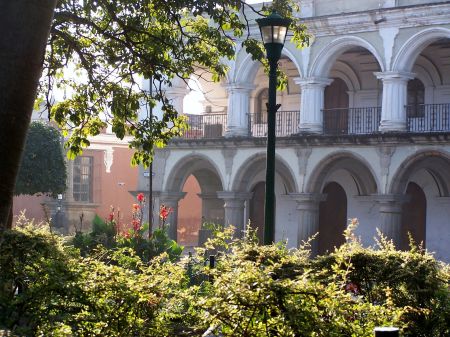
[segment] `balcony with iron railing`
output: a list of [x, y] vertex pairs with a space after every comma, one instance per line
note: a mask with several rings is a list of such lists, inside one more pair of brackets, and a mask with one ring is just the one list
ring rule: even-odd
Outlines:
[[323, 110], [323, 134], [328, 135], [337, 135], [350, 134], [354, 135], [363, 134], [372, 134], [378, 132], [381, 116], [381, 107], [362, 107], [358, 108], [348, 108], [326, 109]]
[[[381, 107], [361, 107], [355, 108], [323, 109], [323, 135], [367, 135], [379, 133], [379, 128], [381, 117]], [[407, 133], [417, 133], [450, 132], [450, 103], [444, 104], [423, 104], [405, 107], [407, 116]], [[212, 113], [200, 115], [187, 115], [189, 128], [181, 138], [188, 139], [219, 138], [225, 136], [227, 121], [227, 113]], [[300, 117], [300, 111], [278, 111], [276, 118], [276, 137], [290, 137], [298, 134], [298, 128]], [[248, 137], [267, 137], [267, 114], [261, 113], [250, 113], [248, 117]]]
[[199, 115], [193, 114], [186, 114], [188, 127], [188, 131], [187, 129], [181, 138], [188, 139], [217, 138], [224, 137], [227, 123], [227, 113], [210, 113], [208, 114], [203, 114]]
[[450, 131], [450, 104], [446, 103], [447, 104], [422, 104], [406, 106], [407, 118], [407, 128], [408, 132], [413, 132], [418, 133], [422, 132], [426, 133], [433, 132], [445, 132]]
[[[287, 137], [298, 133], [298, 128], [300, 115], [300, 111], [280, 111], [276, 113], [275, 131], [277, 137]], [[265, 113], [255, 113], [249, 114], [249, 135], [253, 137], [267, 137], [267, 112]]]

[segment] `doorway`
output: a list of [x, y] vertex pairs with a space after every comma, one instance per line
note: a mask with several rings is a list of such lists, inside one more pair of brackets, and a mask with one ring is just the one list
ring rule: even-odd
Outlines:
[[333, 251], [334, 247], [338, 247], [345, 242], [343, 234], [347, 224], [347, 197], [343, 188], [337, 182], [330, 182], [325, 187], [322, 193], [327, 195], [326, 200], [321, 202], [319, 206], [319, 236], [318, 234], [319, 247], [318, 251], [319, 255]]
[[263, 243], [264, 225], [264, 220], [265, 198], [265, 182], [259, 182], [253, 187], [252, 191], [253, 195], [250, 201], [249, 214], [250, 223], [252, 228], [257, 230], [257, 235], [258, 239], [261, 244]]
[[419, 244], [423, 242], [423, 246], [425, 249], [426, 229], [426, 197], [424, 192], [420, 186], [413, 182], [409, 182], [406, 191], [406, 195], [410, 197], [409, 202], [405, 203], [402, 208], [402, 227], [400, 248], [403, 250], [409, 250], [409, 238], [408, 233], [410, 233], [415, 243]]

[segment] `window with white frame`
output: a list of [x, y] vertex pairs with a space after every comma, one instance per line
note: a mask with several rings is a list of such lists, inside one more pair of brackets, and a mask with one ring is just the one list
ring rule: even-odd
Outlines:
[[92, 187], [93, 157], [87, 156], [80, 156], [75, 159], [73, 166], [73, 197], [75, 201], [82, 202], [92, 202]]

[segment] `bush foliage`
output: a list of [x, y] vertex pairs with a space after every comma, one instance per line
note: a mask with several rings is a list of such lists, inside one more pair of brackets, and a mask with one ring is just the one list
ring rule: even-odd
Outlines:
[[[397, 251], [390, 242], [381, 238], [377, 249], [363, 247], [348, 230], [346, 244], [328, 255], [311, 258], [307, 246], [299, 249], [288, 249], [284, 243], [260, 247], [253, 232], [248, 232], [244, 239], [232, 239], [232, 229], [225, 229], [192, 256], [188, 256], [173, 262], [166, 251], [150, 259], [136, 255], [135, 247], [98, 245], [81, 255], [80, 250], [44, 228], [25, 226], [3, 233], [0, 243], [0, 325], [20, 335], [71, 336], [200, 336], [204, 335], [247, 336], [372, 336], [374, 326], [392, 325], [400, 327], [404, 336], [418, 336], [437, 337], [450, 335], [450, 313], [449, 268], [418, 247], [414, 247], [409, 251]], [[218, 252], [214, 267], [206, 263], [210, 251]]]
[[18, 174], [16, 182], [14, 195], [26, 195], [43, 194], [55, 197], [66, 190], [66, 178], [67, 180], [66, 166], [64, 158], [62, 141], [60, 132], [55, 128], [49, 125], [39, 122], [32, 122], [29, 128]]

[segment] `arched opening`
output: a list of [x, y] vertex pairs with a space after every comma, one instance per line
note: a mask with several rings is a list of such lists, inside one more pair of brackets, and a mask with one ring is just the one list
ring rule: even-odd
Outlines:
[[[169, 174], [163, 189], [168, 192], [163, 194], [160, 198], [160, 203], [166, 204], [167, 197], [175, 210], [173, 217], [176, 219], [171, 219], [170, 228], [171, 238], [183, 239], [179, 234], [185, 235], [184, 240], [195, 243], [196, 236], [194, 232], [194, 227], [198, 230], [203, 222], [211, 222], [223, 224], [224, 216], [223, 200], [217, 197], [217, 191], [223, 191], [223, 186], [220, 174], [214, 162], [205, 156], [192, 154], [186, 156], [176, 163]], [[193, 226], [185, 226], [179, 221], [188, 219], [191, 213], [195, 214], [189, 222]], [[173, 198], [183, 195], [185, 192], [186, 194], [174, 204]], [[180, 215], [180, 205], [185, 207], [181, 209], [182, 215], [175, 218], [175, 214]]]
[[176, 81], [176, 86], [172, 87], [167, 90], [167, 95], [171, 100], [178, 112], [182, 112], [187, 119], [188, 129], [184, 132], [183, 137], [188, 139], [209, 138], [217, 138], [224, 135], [226, 129], [228, 98], [228, 94], [222, 83], [218, 83], [213, 80], [213, 74], [201, 71], [203, 72], [191, 75], [188, 81]]
[[[384, 70], [382, 59], [376, 49], [369, 43], [363, 39], [354, 36], [338, 38], [325, 47], [318, 54], [312, 64], [310, 76], [329, 78], [333, 79], [329, 89], [325, 89], [324, 112], [324, 133], [335, 134], [368, 134], [378, 131], [381, 109], [381, 86], [374, 73]], [[327, 109], [333, 109], [328, 113]]]
[[205, 100], [204, 90], [199, 80], [192, 75], [187, 84], [188, 92], [183, 99], [183, 113], [190, 115], [197, 115], [203, 113], [205, 110], [204, 104]]
[[340, 78], [335, 78], [331, 84], [326, 87], [324, 95], [325, 99], [324, 104], [324, 116], [323, 114], [324, 129], [325, 133], [332, 134], [348, 134], [348, 111], [349, 105], [348, 88], [345, 82]]
[[198, 246], [198, 232], [201, 228], [202, 220], [202, 201], [199, 195], [201, 191], [200, 186], [194, 175], [190, 175], [185, 182], [182, 191], [186, 193], [183, 199], [180, 200], [178, 204], [178, 215], [177, 238], [178, 243], [186, 247]]
[[319, 224], [318, 247], [318, 252], [320, 255], [331, 251], [345, 242], [343, 234], [347, 223], [347, 196], [342, 186], [335, 182], [329, 182], [323, 190], [323, 194], [326, 194], [326, 200], [321, 202], [319, 206]]
[[[294, 83], [294, 79], [300, 76], [295, 63], [291, 61], [288, 57], [283, 55], [279, 61], [279, 67], [287, 76], [287, 82], [284, 90], [277, 90], [276, 97], [277, 103], [282, 105], [276, 115], [276, 133], [277, 137], [288, 136], [297, 133], [297, 129], [299, 117], [300, 95], [300, 86]], [[250, 95], [250, 110], [249, 118], [251, 135], [255, 137], [265, 137], [267, 134], [267, 109], [266, 105], [268, 101], [268, 77], [262, 66], [258, 66], [253, 82], [254, 89]]]
[[389, 192], [393, 194], [408, 194], [411, 200], [403, 207], [402, 222], [402, 248], [408, 248], [407, 231], [411, 232], [415, 241], [419, 243], [423, 240], [428, 251], [433, 251], [437, 259], [447, 260], [450, 253], [450, 247], [448, 243], [450, 239], [449, 225], [450, 211], [449, 205], [450, 187], [450, 158], [446, 151], [423, 151], [413, 154], [402, 163], [392, 177]]
[[407, 93], [407, 123], [409, 131], [418, 132], [438, 132], [450, 130], [450, 101], [448, 97], [448, 90], [450, 71], [446, 63], [450, 56], [450, 38], [436, 38], [427, 41], [420, 45], [411, 55], [413, 59], [406, 62], [405, 67], [410, 67], [411, 71], [416, 74], [416, 78], [408, 82]]
[[261, 244], [263, 241], [264, 224], [265, 192], [265, 182], [258, 182], [251, 191], [252, 193], [252, 199], [250, 200], [249, 211], [249, 217], [252, 228], [257, 230], [257, 236]]
[[[246, 220], [252, 220], [252, 227], [258, 227], [258, 235], [262, 235], [263, 231], [264, 215], [264, 206], [265, 184], [266, 162], [265, 153], [259, 153], [252, 156], [241, 165], [237, 171], [232, 186], [232, 190], [247, 193], [254, 193], [246, 204]], [[297, 190], [293, 172], [290, 167], [284, 160], [277, 156], [275, 166], [276, 170], [275, 175], [275, 202], [276, 206], [275, 223], [275, 241], [288, 239], [288, 245], [292, 247], [296, 245], [295, 239], [297, 234], [298, 220], [295, 216], [296, 210], [296, 201], [288, 197], [288, 194], [293, 193]], [[259, 225], [255, 226], [256, 222]]]
[[427, 206], [426, 195], [420, 186], [413, 182], [409, 182], [406, 191], [406, 195], [409, 196], [410, 200], [402, 206], [402, 228], [400, 248], [406, 250], [409, 248], [409, 233], [416, 244], [422, 243], [425, 248], [426, 236], [426, 210]]

